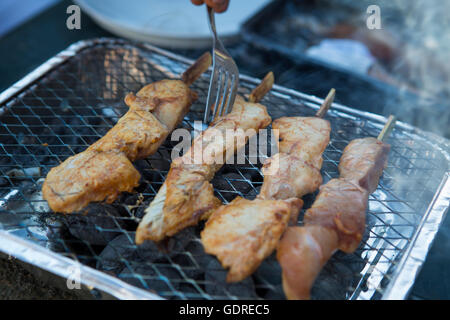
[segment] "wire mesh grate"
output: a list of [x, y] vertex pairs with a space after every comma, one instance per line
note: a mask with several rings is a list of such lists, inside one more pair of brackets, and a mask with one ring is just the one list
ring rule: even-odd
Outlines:
[[[154, 155], [135, 163], [143, 178], [134, 193], [124, 193], [112, 204], [91, 204], [83, 212], [66, 216], [52, 213], [43, 199], [40, 191], [43, 180], [50, 169], [70, 156], [80, 152], [104, 135], [127, 110], [122, 98], [130, 91], [135, 92], [148, 83], [170, 77], [175, 77], [187, 67], [185, 63], [145, 48], [123, 43], [105, 42], [90, 46], [57, 67], [26, 90], [3, 105], [0, 128], [0, 226], [9, 232], [41, 245], [53, 251], [114, 276], [137, 287], [152, 291], [167, 299], [283, 299], [280, 267], [273, 255], [264, 261], [254, 274], [240, 283], [230, 284], [225, 283], [226, 272], [215, 258], [204, 253], [199, 237], [203, 224], [184, 230], [161, 246], [150, 243], [137, 247], [134, 243], [135, 231], [145, 209], [160, 188], [170, 167], [171, 152], [178, 141], [166, 141]], [[376, 299], [381, 297], [395, 270], [397, 263], [409, 245], [443, 177], [448, 171], [448, 162], [445, 154], [431, 144], [415, 135], [396, 128], [388, 141], [392, 146], [388, 165], [378, 188], [369, 198], [366, 233], [358, 250], [352, 254], [336, 253], [322, 271], [313, 289], [312, 297], [316, 299]], [[332, 124], [331, 142], [324, 154], [323, 170], [324, 182], [338, 176], [338, 162], [344, 148], [352, 139], [379, 135], [380, 125], [367, 119], [332, 110], [326, 117]], [[226, 204], [237, 196], [253, 199], [258, 193], [263, 180], [259, 165], [248, 161], [246, 165], [225, 165], [216, 175], [212, 182], [217, 196]], [[295, 96], [273, 91], [262, 100], [273, 119], [283, 116], [313, 116], [317, 106]], [[181, 126], [192, 131], [194, 120], [201, 120], [209, 82], [209, 76], [205, 75], [192, 86], [200, 98], [193, 106]], [[301, 225], [303, 213], [313, 202], [316, 194], [304, 197], [305, 205], [299, 219]], [[254, 85], [251, 81], [242, 81], [241, 94], [247, 94]]]

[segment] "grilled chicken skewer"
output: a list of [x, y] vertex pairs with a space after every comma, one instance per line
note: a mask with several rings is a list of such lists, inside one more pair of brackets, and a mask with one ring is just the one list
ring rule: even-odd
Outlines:
[[156, 152], [159, 147], [170, 133], [182, 120], [197, 96], [189, 87], [211, 65], [211, 55], [207, 53], [202, 56], [187, 70], [182, 74], [182, 80], [163, 80], [152, 83], [144, 87], [135, 95], [131, 93], [126, 96], [125, 102], [129, 107], [128, 111], [106, 135], [82, 152], [67, 159], [58, 166], [51, 169], [46, 178], [42, 188], [43, 196], [53, 211], [58, 212], [69, 213], [81, 210], [91, 202], [105, 200], [109, 203], [113, 202], [121, 192], [130, 192], [139, 184], [140, 174], [132, 165], [133, 161], [145, 158]]
[[226, 281], [231, 282], [241, 281], [255, 271], [262, 261], [274, 251], [290, 221], [296, 223], [299, 212], [303, 204], [301, 197], [316, 190], [322, 182], [320, 171], [322, 163], [322, 154], [329, 142], [331, 129], [329, 122], [320, 118], [325, 114], [334, 99], [335, 92], [333, 88], [315, 117], [287, 117], [278, 119], [273, 122], [273, 128], [278, 130], [281, 141], [279, 145], [279, 153], [266, 160], [263, 167], [264, 181], [260, 194], [253, 200], [249, 200], [238, 197], [229, 204], [218, 209], [211, 216], [201, 234], [201, 240], [207, 253], [216, 255], [224, 268], [229, 268]]
[[322, 177], [320, 172], [322, 165], [322, 155], [329, 142], [331, 129], [329, 121], [322, 119], [333, 102], [336, 90], [332, 89], [325, 100], [315, 117], [285, 117], [275, 120], [272, 125], [273, 129], [278, 130], [279, 134], [279, 153], [268, 159], [264, 164], [262, 171], [264, 175], [264, 182], [258, 197], [262, 199], [286, 199], [294, 197], [300, 198], [307, 194], [314, 192], [322, 183]]
[[309, 299], [311, 287], [322, 268], [337, 249], [350, 253], [356, 250], [362, 238], [365, 228], [365, 218], [369, 194], [375, 191], [386, 164], [390, 146], [381, 141], [385, 133], [394, 123], [395, 119], [391, 117], [378, 139], [372, 138], [357, 139], [350, 142], [344, 150], [339, 165], [340, 178], [331, 180], [320, 188], [320, 192], [311, 208], [306, 211], [304, 218], [304, 227], [289, 227], [282, 239], [277, 250], [277, 258], [282, 268], [283, 288], [287, 299]]
[[[189, 151], [183, 156], [173, 161], [166, 180], [153, 201], [145, 211], [145, 215], [139, 225], [136, 234], [136, 243], [140, 244], [146, 240], [160, 241], [175, 234], [188, 226], [196, 225], [200, 219], [206, 219], [214, 209], [221, 205], [221, 201], [215, 197], [213, 187], [209, 181], [213, 178], [215, 173], [219, 170], [229, 157], [232, 157], [237, 150], [245, 146], [250, 136], [256, 134], [258, 130], [267, 127], [271, 122], [271, 118], [267, 112], [266, 107], [257, 102], [271, 89], [273, 82], [273, 74], [269, 73], [259, 86], [251, 93], [249, 102], [245, 101], [241, 96], [237, 96], [232, 111], [226, 115], [215, 119], [208, 128], [195, 138]], [[198, 149], [203, 157], [198, 161]]]

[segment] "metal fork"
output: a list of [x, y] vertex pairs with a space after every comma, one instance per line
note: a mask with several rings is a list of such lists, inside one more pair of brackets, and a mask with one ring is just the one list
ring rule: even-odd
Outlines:
[[[234, 103], [239, 83], [239, 72], [236, 64], [227, 51], [218, 37], [216, 31], [214, 10], [206, 5], [210, 28], [213, 36], [213, 71], [210, 82], [204, 118], [204, 122], [209, 123], [217, 117], [227, 114]], [[211, 110], [214, 103], [214, 109], [211, 116]]]

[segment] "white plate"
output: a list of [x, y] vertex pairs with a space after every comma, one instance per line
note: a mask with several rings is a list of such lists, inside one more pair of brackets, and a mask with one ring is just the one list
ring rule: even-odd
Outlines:
[[[210, 46], [211, 42], [210, 32], [207, 21], [206, 10], [204, 6], [195, 6], [188, 0], [74, 0], [84, 11], [100, 25], [109, 31], [122, 37], [140, 41], [146, 41], [159, 46], [178, 48], [198, 48]], [[236, 39], [239, 34], [241, 24], [271, 0], [231, 0], [228, 10], [224, 13], [216, 15], [216, 23], [219, 35], [224, 40]]]

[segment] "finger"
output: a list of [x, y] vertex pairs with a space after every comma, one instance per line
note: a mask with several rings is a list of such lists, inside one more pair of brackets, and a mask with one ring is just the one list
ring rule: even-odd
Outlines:
[[208, 6], [214, 9], [216, 13], [221, 13], [227, 10], [227, 9], [229, 5], [229, 0], [204, 0]]
[[204, 2], [204, 0], [191, 0], [191, 2], [195, 5], [202, 5]]

